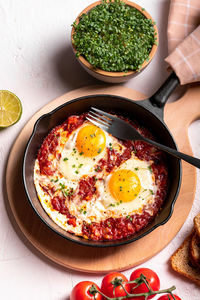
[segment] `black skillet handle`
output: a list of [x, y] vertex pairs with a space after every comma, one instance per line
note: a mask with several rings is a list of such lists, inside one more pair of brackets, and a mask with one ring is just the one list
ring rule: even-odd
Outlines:
[[174, 90], [180, 83], [179, 79], [175, 73], [173, 71], [171, 74], [163, 84], [153, 96], [151, 96], [149, 100], [150, 100], [153, 105], [158, 107], [160, 108], [164, 107], [164, 106], [168, 99], [171, 94]]

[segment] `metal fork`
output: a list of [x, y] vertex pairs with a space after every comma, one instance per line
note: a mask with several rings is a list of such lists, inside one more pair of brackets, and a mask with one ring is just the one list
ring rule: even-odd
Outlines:
[[106, 131], [116, 137], [123, 140], [137, 140], [144, 141], [176, 157], [177, 158], [182, 159], [189, 163], [198, 168], [200, 168], [200, 159], [193, 157], [175, 150], [166, 146], [144, 137], [131, 125], [123, 120], [122, 120], [115, 116], [93, 107], [91, 107], [91, 110], [86, 118], [95, 125]]

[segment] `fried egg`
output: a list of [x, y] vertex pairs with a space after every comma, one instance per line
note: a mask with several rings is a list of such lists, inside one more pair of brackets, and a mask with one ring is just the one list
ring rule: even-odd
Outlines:
[[110, 135], [106, 132], [94, 125], [89, 122], [85, 122], [83, 125], [72, 133], [67, 141], [64, 146], [64, 148], [61, 153], [61, 158], [59, 162], [58, 167], [61, 173], [66, 179], [75, 180], [79, 180], [82, 176], [94, 173], [95, 166], [99, 160], [106, 156], [106, 148], [110, 145], [115, 148], [122, 152], [123, 146], [124, 145], [120, 145], [116, 138]]
[[152, 172], [150, 162], [144, 161], [139, 159], [133, 155], [132, 157], [123, 163], [102, 182], [99, 182], [99, 190], [101, 190], [102, 197], [102, 201], [105, 208], [115, 212], [116, 214], [121, 216], [129, 214], [137, 213], [141, 213], [144, 206], [149, 204], [153, 202], [157, 189], [155, 182], [155, 177]]
[[[56, 154], [50, 153], [49, 158], [54, 169], [53, 175], [49, 176], [40, 173], [40, 164], [36, 158], [34, 169], [34, 181], [38, 196], [43, 207], [49, 216], [61, 227], [67, 231], [74, 233], [78, 235], [82, 235], [81, 231], [83, 223], [91, 224], [93, 222], [100, 222], [110, 218], [115, 218], [126, 217], [135, 214], [140, 214], [154, 202], [157, 191], [154, 174], [151, 169], [152, 161], [147, 161], [141, 160], [132, 152], [130, 158], [116, 165], [109, 174], [104, 167], [100, 172], [97, 172], [98, 163], [103, 159], [106, 161], [108, 154], [108, 149], [111, 148], [115, 150], [111, 155], [121, 155], [126, 148], [121, 141], [86, 120], [83, 124], [69, 134], [61, 126], [59, 133], [59, 141], [56, 150]], [[79, 193], [80, 183], [81, 179], [95, 177], [95, 191], [90, 199], [81, 199]], [[76, 226], [69, 224], [67, 216], [54, 209], [51, 202], [52, 197], [62, 196], [65, 200], [65, 204], [70, 214], [76, 218]], [[70, 192], [73, 196], [72, 198], [68, 197]]]

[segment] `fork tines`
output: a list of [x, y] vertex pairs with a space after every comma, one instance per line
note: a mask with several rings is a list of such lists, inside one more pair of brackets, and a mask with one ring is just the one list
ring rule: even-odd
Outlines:
[[108, 129], [112, 122], [112, 120], [108, 118], [108, 117], [104, 115], [104, 112], [95, 108], [91, 107], [91, 110], [89, 112], [87, 117], [86, 118], [95, 125], [99, 127], [100, 127], [105, 130]]

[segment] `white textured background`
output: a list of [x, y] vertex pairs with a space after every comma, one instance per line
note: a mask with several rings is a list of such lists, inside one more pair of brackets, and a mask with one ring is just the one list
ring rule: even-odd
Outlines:
[[[1, 184], [0, 191], [0, 299], [10, 300], [15, 299], [61, 300], [68, 299], [72, 287], [81, 280], [92, 280], [100, 284], [102, 276], [83, 274], [61, 268], [38, 254], [13, 227], [10, 221], [6, 210], [5, 171], [7, 159], [12, 145], [20, 131], [32, 115], [45, 104], [66, 92], [82, 86], [100, 83], [83, 71], [73, 56], [70, 44], [70, 37], [71, 25], [79, 12], [93, 1], [89, 0], [17, 0], [0, 0], [0, 89], [7, 89], [13, 92], [22, 100], [23, 112], [21, 120], [12, 127], [0, 131], [0, 180]], [[166, 34], [169, 0], [137, 0], [136, 2], [147, 9], [156, 21], [160, 32], [160, 46], [156, 57], [148, 68], [138, 76], [124, 85], [136, 89], [150, 95], [155, 91], [167, 76], [166, 67], [163, 59], [167, 54], [167, 43]], [[184, 238], [191, 229], [193, 217], [200, 211], [200, 185], [198, 182], [194, 205], [186, 222], [178, 234], [168, 246], [157, 255], [142, 266], [153, 268], [160, 276], [162, 289], [176, 284], [178, 295], [184, 300], [200, 300], [200, 289], [193, 284], [172, 272], [169, 267], [168, 260], [170, 256], [180, 244]], [[200, 123], [198, 120], [190, 126], [189, 134], [194, 154], [199, 157], [200, 143]], [[128, 277], [132, 270], [124, 272]]]

